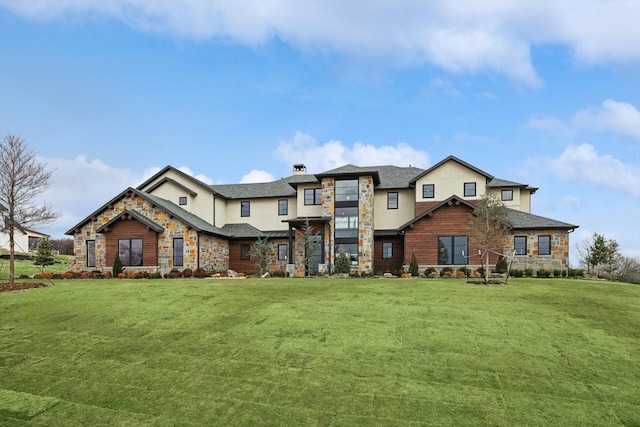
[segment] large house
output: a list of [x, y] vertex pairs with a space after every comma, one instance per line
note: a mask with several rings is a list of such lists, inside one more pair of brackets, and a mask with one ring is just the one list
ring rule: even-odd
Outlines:
[[[288, 273], [291, 277], [319, 273], [332, 273], [337, 255], [342, 251], [349, 256], [353, 273], [368, 274], [397, 273], [408, 266], [414, 254], [421, 268], [482, 267], [477, 249], [467, 236], [471, 218], [476, 204], [486, 191], [495, 193], [507, 207], [512, 226], [502, 248], [497, 248], [490, 262], [495, 263], [499, 253], [513, 255], [513, 268], [564, 269], [568, 268], [569, 234], [578, 226], [531, 214], [531, 197], [537, 189], [528, 185], [498, 178], [452, 155], [426, 170], [413, 167], [384, 166], [362, 167], [348, 165], [317, 174], [308, 174], [304, 165], [296, 163], [291, 176], [268, 183], [209, 185], [170, 166], [166, 167], [136, 188], [128, 188], [100, 207], [66, 233], [74, 236], [73, 270], [111, 270], [117, 252], [127, 270], [166, 273], [173, 269], [233, 270], [250, 274], [256, 270], [250, 251], [254, 242], [265, 239], [273, 245], [269, 269]], [[304, 255], [308, 242], [316, 242], [313, 256]]]

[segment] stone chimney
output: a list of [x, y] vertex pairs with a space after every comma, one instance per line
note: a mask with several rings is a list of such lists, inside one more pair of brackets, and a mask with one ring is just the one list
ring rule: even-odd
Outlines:
[[294, 164], [293, 167], [293, 175], [305, 175], [307, 170], [305, 165], [303, 164]]

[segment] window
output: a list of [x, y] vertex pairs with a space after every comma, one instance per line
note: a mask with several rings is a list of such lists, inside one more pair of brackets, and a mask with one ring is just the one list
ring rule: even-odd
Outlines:
[[335, 209], [335, 238], [353, 238], [357, 239], [358, 235], [358, 207], [344, 207]]
[[501, 193], [501, 200], [504, 201], [512, 201], [513, 199], [513, 190], [502, 190]]
[[95, 250], [95, 240], [87, 240], [86, 242], [87, 258], [86, 263], [87, 267], [95, 267], [96, 265]]
[[124, 267], [125, 266], [143, 266], [143, 239], [120, 239], [118, 242], [118, 249], [119, 257]]
[[466, 182], [468, 183], [464, 183], [464, 197], [471, 197], [476, 196], [476, 183], [474, 182]]
[[321, 205], [321, 189], [319, 188], [316, 188], [312, 189], [305, 189], [304, 192], [304, 204], [307, 205]]
[[187, 198], [186, 196], [183, 196], [179, 197], [179, 205], [187, 205]]
[[183, 266], [184, 241], [183, 238], [173, 238], [173, 266]]
[[353, 179], [349, 180], [335, 180], [335, 202], [358, 202], [358, 179]]
[[284, 199], [282, 200], [278, 200], [278, 215], [288, 215], [288, 200]]
[[424, 184], [422, 188], [423, 196], [421, 197], [426, 198], [434, 198], [435, 196], [435, 185], [433, 184]]
[[250, 215], [250, 202], [248, 201], [242, 201], [241, 204], [241, 217], [249, 217]]
[[248, 244], [241, 244], [240, 247], [240, 259], [243, 260], [249, 260], [250, 258], [250, 245]]
[[514, 247], [515, 255], [527, 255], [527, 237], [525, 236], [515, 236], [514, 239]]
[[468, 256], [468, 241], [467, 236], [440, 236], [438, 239], [438, 265], [459, 265], [466, 264], [465, 256]]
[[278, 247], [278, 260], [287, 260], [287, 251], [288, 247], [287, 244], [279, 244]]
[[389, 259], [393, 257], [393, 246], [392, 242], [383, 242], [382, 245], [382, 258], [385, 259]]
[[549, 235], [541, 235], [539, 236], [538, 237], [538, 255], [550, 255], [551, 253], [551, 236]]
[[387, 209], [398, 209], [398, 193], [396, 192], [388, 192], [387, 195]]

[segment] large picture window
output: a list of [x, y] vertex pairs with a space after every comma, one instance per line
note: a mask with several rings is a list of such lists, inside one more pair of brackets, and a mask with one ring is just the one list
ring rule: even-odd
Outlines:
[[96, 240], [87, 240], [86, 242], [87, 256], [87, 267], [96, 267], [95, 241]]
[[173, 266], [183, 266], [184, 264], [183, 256], [184, 252], [184, 238], [173, 238]]
[[514, 247], [515, 255], [527, 255], [527, 237], [525, 236], [515, 236], [514, 239]]
[[304, 204], [307, 205], [321, 205], [321, 188], [314, 188], [312, 189], [305, 189], [304, 192]]
[[118, 242], [118, 249], [119, 257], [121, 261], [123, 266], [143, 266], [143, 239], [119, 239]]
[[353, 179], [349, 180], [335, 180], [335, 202], [358, 202], [358, 179]]
[[343, 207], [341, 208], [336, 208], [335, 213], [335, 236], [337, 239], [342, 238], [358, 238], [358, 207]]
[[438, 265], [461, 265], [466, 264], [465, 256], [468, 255], [468, 240], [467, 236], [440, 236], [438, 239]]
[[538, 238], [538, 255], [550, 255], [551, 253], [551, 236], [549, 235], [539, 235]]

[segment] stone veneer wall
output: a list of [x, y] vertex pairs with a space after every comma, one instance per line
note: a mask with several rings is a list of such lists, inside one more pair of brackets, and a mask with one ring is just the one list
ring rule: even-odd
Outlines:
[[[514, 236], [527, 236], [527, 255], [520, 256], [516, 256], [513, 263], [512, 268], [519, 269], [530, 268], [534, 270], [542, 268], [549, 270], [556, 269], [565, 269], [569, 267], [569, 233], [565, 230], [531, 230], [527, 231], [514, 231], [505, 243], [505, 253], [509, 254], [513, 253]], [[551, 255], [538, 255], [538, 235], [551, 235]]]
[[335, 257], [333, 245], [334, 239], [332, 235], [334, 232], [334, 224], [335, 194], [335, 178], [323, 178], [321, 183], [322, 199], [322, 216], [332, 218], [329, 223], [329, 226], [325, 227], [324, 243], [325, 251], [324, 249], [325, 259], [322, 261], [326, 264], [331, 264], [332, 273], [335, 267]]
[[[181, 236], [184, 240], [183, 266], [174, 268], [180, 269], [189, 268], [194, 269], [198, 267], [198, 252], [200, 256], [200, 267], [222, 270], [228, 268], [228, 243], [223, 239], [207, 235], [201, 235], [198, 242], [198, 233], [176, 218], [171, 216], [132, 192], [110, 206], [83, 226], [74, 236], [74, 256], [71, 262], [71, 270], [78, 272], [85, 270], [111, 270], [113, 260], [106, 260], [106, 239], [109, 234], [97, 233], [98, 229], [125, 210], [136, 211], [149, 218], [160, 225], [166, 230], [158, 235], [158, 266], [125, 267], [127, 271], [140, 271], [157, 272], [164, 274], [173, 269], [173, 238]], [[86, 256], [86, 240], [96, 240], [96, 267], [86, 267]], [[197, 250], [200, 243], [200, 251]]]
[[358, 262], [359, 272], [364, 273], [373, 273], [374, 245], [374, 184], [372, 176], [361, 176], [359, 179], [359, 212], [358, 249], [359, 253]]

